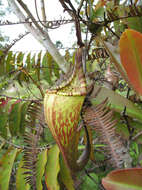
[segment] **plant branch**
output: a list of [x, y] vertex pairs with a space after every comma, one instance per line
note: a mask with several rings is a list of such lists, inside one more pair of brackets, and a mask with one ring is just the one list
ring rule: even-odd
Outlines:
[[34, 0], [35, 4], [35, 8], [37, 17], [41, 25], [45, 28], [47, 28], [47, 26], [41, 22], [40, 18], [38, 13], [37, 2], [38, 1]]
[[44, 0], [40, 0], [41, 8], [42, 16], [42, 20], [45, 21], [46, 21], [46, 15], [45, 8], [45, 4]]
[[28, 16], [28, 18], [30, 18], [34, 24], [38, 29], [39, 31], [40, 29], [40, 32], [44, 34], [44, 32], [40, 25], [37, 23], [34, 17], [31, 13], [26, 4], [21, 0], [17, 0], [17, 1], [19, 4], [27, 14]]

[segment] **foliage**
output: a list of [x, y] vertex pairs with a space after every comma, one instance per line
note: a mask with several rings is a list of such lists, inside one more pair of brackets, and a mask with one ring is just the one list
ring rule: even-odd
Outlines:
[[[0, 189], [15, 189], [19, 190], [24, 189], [28, 190], [31, 189], [37, 190], [48, 189], [52, 190], [99, 189], [140, 189], [142, 185], [140, 180], [141, 170], [133, 167], [141, 167], [142, 143], [142, 134], [141, 130], [142, 117], [141, 94], [141, 55], [142, 27], [141, 23], [142, 11], [139, 1], [107, 1], [99, 0], [96, 4], [96, 1], [75, 1], [72, 3], [68, 0], [64, 1], [60, 0], [61, 5], [70, 15], [75, 23], [78, 49], [73, 51], [67, 50], [65, 56], [69, 72], [65, 74], [60, 64], [48, 50], [35, 53], [14, 52], [7, 49], [0, 49], [0, 163]], [[39, 19], [35, 26], [47, 30], [50, 25], [46, 25]], [[63, 21], [57, 23], [53, 22], [51, 28], [62, 25]], [[29, 8], [21, 1], [17, 0], [17, 2], [27, 10]], [[86, 34], [86, 40], [85, 44], [81, 37], [81, 33]], [[63, 47], [59, 40], [56, 44], [57, 47]], [[84, 50], [83, 46], [85, 46], [86, 56], [83, 56]], [[136, 181], [133, 180], [137, 174]], [[45, 21], [45, 16], [43, 13], [43, 18]], [[30, 21], [33, 22], [33, 16]], [[74, 8], [78, 5], [78, 9]]]

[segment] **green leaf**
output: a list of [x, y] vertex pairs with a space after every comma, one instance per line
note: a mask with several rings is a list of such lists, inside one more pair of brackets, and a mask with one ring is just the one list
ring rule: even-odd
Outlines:
[[3, 112], [0, 112], [0, 136], [2, 136], [4, 138], [8, 137], [7, 136], [7, 130], [6, 125], [8, 120], [8, 116], [7, 113]]
[[121, 35], [121, 37], [119, 42], [120, 52], [121, 61], [123, 65], [123, 67], [124, 67], [129, 79], [129, 80], [136, 92], [142, 95], [142, 55], [142, 34], [134, 30], [128, 29]]
[[41, 52], [42, 54], [41, 50], [38, 55], [38, 57], [36, 65], [36, 69], [37, 77], [38, 81], [40, 81], [40, 71], [41, 57]]
[[[100, 103], [106, 99], [107, 98], [108, 98], [108, 102], [110, 103], [109, 107], [117, 112], [122, 113], [123, 109], [124, 110], [125, 105], [126, 107], [126, 114], [131, 117], [135, 118], [142, 122], [142, 110], [132, 102], [124, 97], [111, 90], [104, 87], [100, 87], [96, 85], [94, 85], [94, 89], [93, 92], [90, 97], [90, 100], [93, 105], [96, 105]], [[96, 95], [97, 93], [97, 97]]]
[[45, 173], [45, 179], [47, 187], [50, 190], [59, 190], [60, 188], [58, 182], [58, 174], [60, 169], [59, 162], [59, 155], [60, 151], [57, 145], [54, 145], [48, 152], [47, 163]]
[[1, 157], [0, 162], [0, 189], [3, 190], [8, 190], [10, 177], [11, 175], [13, 164], [14, 161], [18, 150], [16, 149], [9, 148], [5, 154]]
[[85, 179], [84, 177], [83, 182], [81, 186], [80, 185], [81, 190], [88, 190], [86, 189], [90, 190], [94, 190], [92, 189], [96, 190], [100, 190], [98, 176], [96, 174], [92, 173], [93, 174], [89, 174], [89, 176], [85, 176]]
[[42, 190], [43, 189], [42, 182], [42, 178], [44, 174], [46, 162], [47, 162], [47, 149], [45, 149], [45, 150], [41, 152], [38, 156], [37, 168], [36, 181], [36, 185], [38, 190]]
[[64, 157], [60, 156], [60, 174], [61, 180], [65, 186], [66, 186], [67, 190], [76, 190], [74, 188], [74, 184], [70, 171], [64, 162], [63, 158]]
[[30, 71], [32, 67], [31, 60], [31, 53], [29, 53], [26, 58], [26, 59], [25, 63], [26, 61], [28, 71]]
[[9, 128], [12, 135], [13, 136], [17, 135], [17, 133], [18, 133], [20, 129], [21, 119], [21, 103], [17, 102], [19, 103], [15, 102], [12, 106], [12, 109], [9, 116]]
[[130, 168], [132, 169], [127, 169], [117, 170], [113, 171], [110, 173], [104, 178], [103, 177], [102, 183], [106, 190], [141, 190], [142, 188], [142, 169], [140, 168]]
[[6, 53], [5, 56], [3, 51], [0, 51], [1, 56], [0, 57], [0, 76], [3, 76], [5, 73], [5, 61]]
[[6, 73], [8, 73], [13, 70], [14, 70], [14, 65], [12, 65], [14, 61], [14, 57], [12, 51], [10, 51], [7, 56], [6, 63], [5, 61], [6, 65]]
[[132, 17], [134, 18], [129, 18], [127, 19], [127, 23], [129, 28], [137, 31], [142, 33], [142, 17]]
[[58, 64], [55, 62], [54, 61], [53, 70], [53, 71], [56, 77], [59, 78], [60, 77], [59, 68]]
[[17, 64], [19, 64], [23, 65], [23, 64], [22, 61], [23, 63], [24, 53], [20, 52], [17, 56]]
[[49, 53], [45, 53], [45, 55], [43, 57], [42, 62], [42, 66], [46, 68], [42, 68], [44, 69], [43, 72], [45, 80], [47, 80], [48, 83], [51, 84], [51, 74], [50, 70], [51, 68], [50, 67], [52, 59], [51, 59], [48, 57]]
[[26, 123], [25, 118], [26, 116], [29, 103], [25, 102], [21, 105], [21, 114], [20, 127], [19, 132], [22, 134], [24, 134], [25, 130]]
[[104, 15], [104, 7], [100, 7], [95, 11], [93, 11], [93, 16], [92, 14], [91, 20], [98, 18], [102, 18]]
[[26, 180], [25, 179], [26, 175], [23, 173], [27, 171], [27, 170], [23, 168], [24, 164], [24, 162], [25, 161], [21, 160], [18, 167], [16, 175], [16, 190], [29, 190], [30, 188], [29, 184], [26, 184]]

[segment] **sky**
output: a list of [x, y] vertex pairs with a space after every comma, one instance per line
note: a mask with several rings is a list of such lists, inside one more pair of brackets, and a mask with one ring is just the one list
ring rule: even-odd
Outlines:
[[[74, 25], [70, 24], [60, 26], [58, 29], [49, 30], [49, 34], [54, 43], [55, 42], [59, 40], [63, 43], [64, 47], [68, 47], [71, 46], [72, 42], [71, 27]], [[44, 50], [44, 48], [41, 44], [37, 42], [31, 34], [29, 34], [21, 40], [11, 49], [14, 51], [37, 51]], [[45, 0], [46, 5], [47, 19], [48, 20], [56, 20], [64, 17], [65, 13], [63, 13], [63, 10], [58, 0], [54, 0], [50, 1]], [[7, 36], [10, 36], [10, 39], [13, 40], [18, 37], [19, 34], [21, 34], [25, 33], [26, 30], [23, 25], [14, 25], [10, 26], [5, 26], [1, 27], [4, 32]], [[24, 0], [24, 1], [28, 6], [31, 11], [32, 9], [32, 12], [35, 16], [34, 7], [34, 0]], [[13, 14], [11, 13], [6, 16], [6, 20], [13, 21], [18, 21], [17, 17]], [[5, 5], [7, 5], [7, 1], [6, 0], [2, 0]], [[66, 18], [70, 18], [67, 16], [66, 14]]]

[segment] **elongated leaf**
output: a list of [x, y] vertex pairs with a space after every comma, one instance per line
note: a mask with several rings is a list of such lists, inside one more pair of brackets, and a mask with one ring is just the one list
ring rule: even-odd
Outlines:
[[76, 190], [74, 188], [74, 184], [70, 171], [64, 162], [63, 158], [64, 157], [60, 156], [60, 176], [62, 181], [65, 186], [66, 186], [67, 190]]
[[9, 148], [7, 152], [4, 154], [0, 160], [0, 189], [3, 190], [8, 190], [9, 184], [9, 182], [10, 178], [13, 165], [13, 163], [14, 161], [18, 150], [16, 149]]
[[38, 55], [38, 57], [36, 65], [36, 69], [37, 77], [38, 81], [40, 81], [40, 71], [41, 57], [41, 50]]
[[26, 58], [26, 60], [25, 63], [26, 61], [28, 71], [32, 68], [31, 59], [31, 53], [29, 53]]
[[42, 64], [43, 68], [44, 79], [45, 78], [50, 85], [51, 83], [51, 77], [50, 68], [51, 70], [50, 65], [51, 65], [50, 61], [52, 61], [52, 59], [48, 59], [48, 53], [44, 53], [46, 54], [43, 56]]
[[125, 169], [113, 171], [106, 176], [108, 177], [103, 178], [102, 182], [104, 187], [107, 189], [105, 190], [141, 190], [142, 188], [142, 169], [140, 168], [133, 168], [129, 169]]
[[141, 95], [142, 95], [142, 44], [142, 34], [134, 30], [128, 29], [122, 34], [119, 44], [120, 48], [120, 55], [122, 64], [126, 71], [130, 82], [135, 90]]
[[1, 112], [0, 113], [0, 136], [4, 137], [5, 139], [7, 136], [7, 130], [6, 125], [8, 120], [8, 116], [7, 113]]
[[54, 145], [48, 152], [47, 164], [45, 174], [45, 179], [47, 187], [50, 190], [59, 190], [60, 188], [59, 189], [58, 179], [57, 179], [60, 168], [59, 163], [59, 155], [60, 151], [57, 145]]
[[59, 67], [57, 63], [55, 62], [53, 66], [53, 71], [56, 77], [59, 78], [60, 74], [59, 71]]
[[28, 102], [24, 102], [21, 106], [21, 113], [20, 111], [21, 116], [20, 125], [20, 129], [19, 130], [21, 134], [24, 134], [25, 130], [26, 123], [25, 120], [26, 115], [29, 103]]
[[120, 113], [124, 110], [124, 106], [126, 106], [126, 112], [128, 116], [135, 118], [142, 122], [142, 110], [139, 108], [133, 103], [129, 100], [113, 91], [104, 87], [100, 87], [96, 85], [94, 86], [94, 90], [90, 98], [91, 102], [91, 103], [95, 105], [100, 103], [107, 98], [110, 103], [110, 108], [114, 109], [115, 111]]
[[22, 64], [24, 56], [24, 55], [21, 51], [17, 56], [17, 64], [21, 63]]
[[16, 175], [16, 190], [29, 190], [30, 188], [29, 184], [26, 184], [25, 176], [27, 176], [23, 173], [26, 172], [26, 169], [23, 168], [24, 163], [23, 160], [21, 160], [18, 167]]
[[0, 76], [3, 76], [5, 73], [5, 60], [6, 54], [5, 56], [3, 51], [0, 51]]
[[47, 161], [47, 149], [45, 149], [45, 150], [41, 152], [38, 156], [37, 169], [36, 180], [37, 178], [36, 183], [36, 185], [38, 190], [42, 190], [43, 189], [42, 184], [42, 178], [45, 170], [45, 166]]
[[21, 117], [21, 106], [22, 104], [18, 102], [15, 102], [12, 106], [12, 107], [9, 117], [9, 128], [12, 135], [17, 135], [17, 133], [18, 133], [20, 129]]
[[14, 70], [14, 65], [12, 65], [14, 60], [14, 59], [12, 51], [10, 51], [7, 56], [6, 63], [5, 61], [6, 65], [6, 73], [10, 72], [10, 70], [11, 72], [13, 68]]

